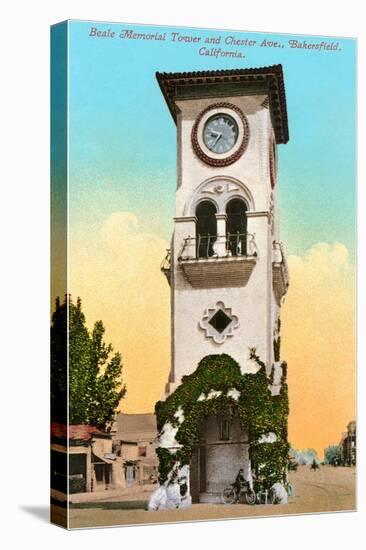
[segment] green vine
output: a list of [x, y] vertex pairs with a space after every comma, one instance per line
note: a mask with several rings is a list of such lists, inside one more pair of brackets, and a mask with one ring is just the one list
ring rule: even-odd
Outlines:
[[[180, 385], [166, 400], [157, 402], [155, 408], [158, 430], [163, 430], [164, 425], [169, 423], [178, 429], [175, 439], [181, 446], [174, 452], [166, 448], [158, 447], [157, 452], [159, 459], [159, 483], [170, 483], [176, 479], [179, 467], [189, 464], [193, 449], [197, 442], [200, 424], [210, 413], [222, 417], [232, 417], [237, 413], [242, 428], [247, 430], [249, 435], [249, 455], [254, 476], [254, 489], [268, 489], [276, 482], [284, 483], [286, 479], [289, 448], [287, 437], [288, 400], [285, 363], [282, 363], [283, 371], [281, 392], [278, 396], [272, 396], [269, 388], [270, 380], [266, 374], [265, 364], [258, 358], [253, 347], [250, 357], [257, 362], [260, 368], [255, 374], [241, 373], [239, 364], [228, 355], [209, 355], [202, 359], [194, 373], [183, 377]], [[271, 432], [276, 435], [276, 441], [272, 443], [259, 443], [260, 437]], [[222, 394], [209, 399], [202, 399], [202, 393], [206, 396], [213, 390]], [[239, 392], [238, 399], [227, 395], [228, 391], [234, 389]], [[184, 419], [182, 423], [175, 415], [179, 408], [183, 411]]]

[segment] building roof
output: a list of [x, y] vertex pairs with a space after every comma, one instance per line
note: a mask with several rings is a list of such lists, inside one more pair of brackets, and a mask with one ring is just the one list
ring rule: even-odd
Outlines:
[[229, 70], [204, 71], [176, 73], [156, 73], [156, 77], [169, 109], [175, 122], [177, 117], [176, 101], [200, 98], [263, 94], [268, 96], [270, 112], [277, 143], [287, 143], [289, 137], [286, 100], [282, 64], [265, 67]]
[[76, 440], [88, 441], [93, 435], [104, 435], [104, 432], [93, 426], [81, 424], [77, 425], [68, 425], [57, 423], [51, 423], [51, 437], [58, 439], [63, 439]]
[[101, 457], [92, 452], [91, 455], [91, 460], [92, 464], [113, 464], [116, 460], [117, 456], [113, 453], [105, 453], [103, 457]]
[[352, 432], [352, 433], [356, 431], [356, 421], [350, 421], [347, 426], [347, 428], [348, 432]]
[[116, 433], [114, 436], [115, 439], [122, 439], [131, 442], [137, 438], [141, 439], [148, 438], [155, 438], [157, 434], [156, 415], [152, 413], [136, 414], [132, 414], [118, 413], [116, 420]]

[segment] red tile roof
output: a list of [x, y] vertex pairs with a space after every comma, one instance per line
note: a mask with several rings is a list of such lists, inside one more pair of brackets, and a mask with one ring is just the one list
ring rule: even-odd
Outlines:
[[88, 441], [92, 436], [92, 434], [102, 434], [104, 433], [94, 426], [80, 424], [76, 425], [67, 425], [56, 423], [51, 423], [51, 437], [63, 439], [69, 438], [71, 440], [81, 440]]

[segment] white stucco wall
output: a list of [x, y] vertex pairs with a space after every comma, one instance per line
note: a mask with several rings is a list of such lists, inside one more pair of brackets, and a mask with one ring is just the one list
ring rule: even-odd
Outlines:
[[[208, 354], [227, 353], [242, 365], [247, 360], [249, 347], [256, 347], [258, 355], [265, 361], [270, 372], [273, 355], [273, 328], [278, 312], [272, 293], [272, 251], [273, 231], [278, 232], [278, 222], [271, 223], [271, 187], [269, 164], [269, 154], [273, 132], [269, 110], [261, 105], [266, 96], [254, 96], [188, 100], [176, 102], [180, 110], [177, 123], [178, 135], [178, 180], [176, 198], [176, 220], [173, 238], [172, 257], [172, 361], [171, 390], [179, 384], [182, 376], [193, 372], [202, 358]], [[178, 261], [184, 237], [195, 236], [194, 208], [198, 201], [209, 197], [217, 203], [219, 213], [225, 212], [225, 202], [235, 196], [243, 198], [249, 207], [247, 232], [254, 234], [258, 252], [257, 261], [246, 287], [198, 289], [193, 288], [186, 279]], [[212, 167], [200, 160], [194, 152], [191, 141], [192, 127], [201, 110], [218, 101], [223, 101], [237, 105], [244, 113], [249, 124], [249, 140], [246, 150], [239, 160], [226, 167]], [[219, 300], [239, 318], [239, 325], [223, 343], [218, 344], [201, 329], [199, 324], [207, 307], [213, 308]], [[214, 194], [215, 180], [226, 183], [225, 193]], [[277, 218], [276, 207], [272, 210]], [[273, 192], [272, 201], [276, 200]]]

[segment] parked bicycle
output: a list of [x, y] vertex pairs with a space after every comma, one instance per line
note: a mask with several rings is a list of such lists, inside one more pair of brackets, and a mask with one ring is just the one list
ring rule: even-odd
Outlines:
[[250, 505], [254, 505], [256, 502], [256, 494], [250, 487], [248, 482], [245, 482], [238, 488], [233, 484], [223, 490], [222, 495], [222, 499], [225, 504], [244, 503]]

